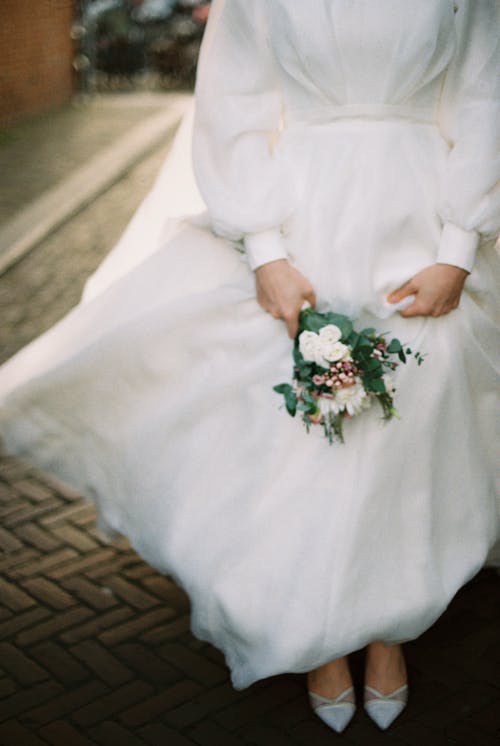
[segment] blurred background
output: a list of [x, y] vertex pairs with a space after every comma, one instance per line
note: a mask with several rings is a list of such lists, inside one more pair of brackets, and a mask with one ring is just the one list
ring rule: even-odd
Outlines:
[[3, 0], [1, 11], [0, 40], [2, 51], [2, 68], [0, 74], [0, 126], [8, 126], [29, 116], [69, 101], [73, 95], [138, 90], [160, 91], [193, 87], [198, 52], [210, 4], [204, 0], [53, 0]]
[[[175, 129], [191, 104], [199, 50], [210, 8], [208, 0], [2, 0], [0, 7], [0, 45], [2, 60], [0, 67], [0, 277], [55, 231], [114, 185], [156, 149], [157, 157], [148, 182], [134, 187], [134, 197], [119, 226], [122, 230], [153, 182], [170, 145]], [[103, 228], [101, 257], [118, 237], [115, 231]], [[9, 352], [22, 341], [9, 342]]]
[[119, 89], [128, 86], [153, 89], [168, 89], [193, 86], [198, 52], [209, 9], [209, 3], [189, 0], [85, 0], [78, 4], [78, 18], [72, 28], [72, 36], [78, 47], [73, 63], [78, 76], [79, 89], [86, 91], [102, 91]]

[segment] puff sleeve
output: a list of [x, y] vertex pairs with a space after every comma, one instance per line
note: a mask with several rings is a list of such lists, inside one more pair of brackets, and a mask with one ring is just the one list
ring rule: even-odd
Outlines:
[[279, 153], [279, 131], [282, 108], [282, 98], [275, 61], [268, 41], [267, 0], [214, 0], [200, 53], [195, 92], [195, 114], [193, 138], [193, 160], [195, 176], [201, 193], [206, 203], [214, 232], [231, 240], [243, 240], [250, 267], [254, 269], [267, 262], [286, 257], [282, 236], [282, 225], [290, 211], [290, 197], [283, 159]]
[[443, 181], [441, 202], [439, 212], [444, 225], [436, 261], [459, 266], [471, 272], [481, 235], [496, 237], [500, 230], [500, 12], [499, 0], [456, 0], [456, 50], [445, 77], [441, 96], [439, 117], [441, 130], [451, 146]]

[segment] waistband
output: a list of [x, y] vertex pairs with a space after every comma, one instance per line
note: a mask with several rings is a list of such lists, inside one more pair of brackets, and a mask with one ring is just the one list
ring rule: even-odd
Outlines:
[[408, 120], [415, 122], [430, 124], [436, 124], [436, 113], [434, 109], [395, 104], [348, 104], [332, 105], [334, 104], [308, 108], [290, 108], [286, 110], [286, 120], [288, 124], [299, 123], [321, 124], [342, 119], [351, 118], [373, 120]]

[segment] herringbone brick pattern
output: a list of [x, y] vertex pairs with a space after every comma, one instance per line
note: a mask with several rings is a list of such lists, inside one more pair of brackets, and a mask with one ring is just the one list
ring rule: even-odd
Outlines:
[[[412, 692], [407, 710], [388, 733], [378, 732], [360, 709], [343, 736], [336, 736], [311, 713], [306, 699], [304, 676], [286, 675], [266, 679], [239, 693], [232, 689], [221, 653], [190, 635], [189, 603], [184, 593], [170, 579], [155, 572], [132, 551], [124, 539], [107, 545], [95, 529], [93, 508], [74, 493], [18, 461], [4, 457], [0, 467], [0, 746], [316, 746], [344, 743], [348, 746], [444, 746], [495, 746], [500, 740], [500, 617], [499, 578], [494, 570], [485, 570], [461, 590], [445, 614], [422, 638], [406, 646]], [[85, 276], [113, 244], [162, 161], [165, 152], [157, 152], [2, 278], [4, 358], [52, 323], [77, 300]], [[358, 687], [361, 683], [363, 658], [360, 653], [353, 655], [353, 670]]]
[[[66, 488], [15, 459], [5, 458], [0, 463], [1, 558], [0, 563], [0, 745], [5, 746], [28, 746], [32, 744], [126, 746], [152, 745], [277, 746], [288, 744], [329, 744], [339, 739], [308, 710], [304, 676], [284, 675], [262, 681], [242, 692], [233, 691], [221, 653], [190, 635], [189, 600], [170, 578], [158, 574], [138, 557], [123, 538], [108, 545], [96, 529], [94, 507]], [[499, 580], [494, 570], [483, 570], [456, 598], [441, 620], [419, 640], [406, 646], [413, 692], [408, 710], [388, 734], [379, 733], [360, 711], [341, 739], [347, 744], [377, 745], [384, 742], [409, 746], [448, 744], [494, 746], [500, 735], [500, 632]], [[353, 660], [357, 683], [362, 681], [362, 655], [357, 653]]]

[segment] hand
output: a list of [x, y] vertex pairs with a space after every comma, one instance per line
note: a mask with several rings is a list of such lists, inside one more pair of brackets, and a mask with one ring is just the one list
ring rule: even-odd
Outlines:
[[388, 295], [387, 299], [389, 303], [397, 303], [410, 295], [415, 295], [415, 301], [399, 312], [402, 317], [425, 316], [438, 317], [448, 313], [458, 306], [464, 283], [468, 275], [468, 271], [453, 265], [436, 263], [420, 271], [400, 287]]
[[257, 300], [261, 307], [275, 318], [285, 320], [289, 336], [294, 339], [298, 330], [298, 319], [302, 305], [306, 299], [313, 306], [317, 303], [313, 287], [307, 279], [285, 259], [279, 259], [262, 265], [255, 270], [257, 296]]

